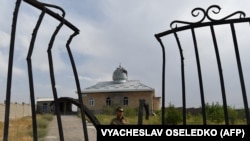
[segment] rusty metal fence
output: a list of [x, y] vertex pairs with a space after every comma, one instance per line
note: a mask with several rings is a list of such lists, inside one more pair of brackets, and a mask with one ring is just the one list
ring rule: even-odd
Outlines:
[[[247, 34], [249, 26], [250, 18], [245, 17], [245, 13], [240, 10], [222, 18], [220, 17], [221, 7], [217, 5], [212, 5], [206, 9], [200, 8], [201, 7], [195, 8], [191, 11], [192, 16], [198, 18], [196, 22], [183, 21], [177, 20], [172, 22], [169, 30], [156, 34], [155, 37], [160, 44], [163, 53], [162, 78], [162, 107], [165, 107], [166, 100], [169, 100], [170, 92], [166, 90], [171, 89], [171, 86], [167, 85], [165, 81], [170, 81], [174, 79], [166, 79], [166, 72], [179, 65], [178, 69], [180, 70], [177, 79], [181, 79], [179, 84], [181, 90], [179, 94], [182, 100], [182, 105], [183, 125], [186, 125], [187, 115], [186, 111], [187, 99], [187, 89], [191, 86], [197, 84], [197, 87], [199, 95], [190, 99], [200, 99], [203, 120], [203, 124], [207, 125], [206, 108], [206, 97], [210, 94], [204, 90], [205, 85], [208, 81], [207, 76], [205, 79], [205, 74], [208, 73], [211, 68], [206, 67], [210, 63], [204, 63], [204, 57], [208, 54], [203, 50], [210, 48], [215, 56], [207, 56], [209, 60], [213, 59], [215, 65], [214, 67], [217, 72], [215, 76], [210, 76], [219, 81], [218, 83], [219, 87], [219, 95], [222, 99], [224, 114], [225, 124], [229, 125], [228, 106], [228, 100], [233, 98], [228, 96], [228, 89], [229, 85], [225, 85], [230, 81], [236, 81], [239, 83], [241, 92], [235, 93], [236, 97], [242, 97], [244, 107], [246, 123], [250, 125], [249, 111], [247, 95], [247, 85], [249, 88], [249, 83], [245, 83], [245, 80], [248, 80], [246, 76], [249, 76], [249, 71], [243, 71], [243, 68], [249, 66], [249, 61], [246, 59], [248, 55], [245, 56], [241, 55], [243, 46], [248, 49], [250, 44], [248, 34]], [[238, 80], [230, 80], [225, 81], [225, 72], [229, 71], [224, 65], [226, 61], [222, 62], [222, 54], [226, 54], [231, 45], [233, 49], [232, 54], [229, 58], [236, 57], [230, 61], [236, 61], [235, 65], [236, 69]], [[179, 60], [174, 62], [168, 58], [172, 52], [166, 52], [170, 50], [176, 47], [176, 54], [179, 58]], [[190, 73], [186, 75], [191, 66], [195, 72], [193, 76], [197, 76], [192, 79], [198, 82], [196, 83], [190, 81]], [[194, 52], [192, 56], [194, 65], [192, 67], [188, 61], [190, 55], [190, 51]], [[167, 124], [164, 122], [165, 110], [162, 110], [162, 125]], [[232, 45], [222, 44], [229, 41]], [[174, 43], [172, 43], [167, 38], [171, 38]], [[235, 75], [231, 70], [231, 76]], [[240, 29], [242, 31], [236, 31]], [[243, 67], [243, 61], [245, 62]], [[202, 38], [198, 37], [202, 36]]]

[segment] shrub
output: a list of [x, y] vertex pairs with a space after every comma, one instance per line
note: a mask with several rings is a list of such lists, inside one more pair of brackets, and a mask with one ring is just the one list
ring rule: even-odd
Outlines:
[[222, 107], [218, 102], [216, 103], [212, 103], [212, 105], [209, 105], [207, 102], [206, 107], [206, 109], [207, 119], [213, 122], [218, 123], [222, 123], [224, 120], [224, 112]]
[[[37, 131], [38, 138], [40, 138], [40, 139], [46, 136], [47, 134], [47, 129], [45, 128], [38, 128]], [[33, 131], [34, 130], [30, 129], [27, 134], [31, 137], [33, 137]]]
[[47, 128], [49, 121], [45, 119], [39, 119], [37, 122], [38, 129], [39, 128]]
[[42, 116], [42, 120], [43, 119], [50, 121], [53, 119], [54, 115], [50, 114], [43, 114]]
[[166, 115], [164, 120], [166, 121], [166, 124], [175, 125], [177, 125], [180, 121], [181, 123], [182, 118], [181, 115], [181, 111], [175, 108], [174, 105], [170, 104], [168, 108], [166, 110]]

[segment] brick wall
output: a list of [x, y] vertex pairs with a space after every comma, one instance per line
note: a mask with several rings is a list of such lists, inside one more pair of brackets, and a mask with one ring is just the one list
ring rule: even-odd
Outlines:
[[[128, 97], [128, 107], [134, 108], [138, 108], [139, 106], [139, 101], [140, 99], [144, 99], [149, 106], [149, 108], [150, 112], [156, 110], [158, 110], [159, 106], [157, 105], [160, 103], [155, 103], [154, 105], [154, 91], [135, 91], [133, 92], [115, 92], [97, 93], [93, 93], [87, 94], [84, 96], [83, 97], [83, 102], [90, 110], [97, 111], [101, 111], [103, 108], [103, 106], [106, 106], [106, 99], [107, 97], [111, 97], [114, 105], [123, 105], [123, 97]], [[89, 105], [89, 99], [92, 98], [94, 99], [94, 105], [92, 106]]]

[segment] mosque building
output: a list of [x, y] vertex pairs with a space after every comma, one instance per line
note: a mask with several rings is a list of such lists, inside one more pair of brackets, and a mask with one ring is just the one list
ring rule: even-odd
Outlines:
[[99, 82], [96, 84], [92, 86], [88, 87], [81, 91], [84, 105], [93, 112], [96, 113], [100, 113], [102, 112], [104, 107], [107, 106], [114, 106], [118, 105], [120, 106], [134, 108], [138, 108], [140, 103], [140, 100], [143, 100], [148, 104], [149, 108], [149, 112], [153, 113], [155, 111], [160, 109], [160, 97], [156, 97], [155, 94], [155, 89], [148, 86], [142, 83], [138, 80], [129, 80], [128, 77], [128, 71], [125, 69], [120, 65], [113, 73], [113, 81], [107, 81]]

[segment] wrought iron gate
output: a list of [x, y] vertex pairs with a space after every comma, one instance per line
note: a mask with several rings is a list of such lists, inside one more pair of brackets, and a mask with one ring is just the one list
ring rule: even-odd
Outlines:
[[[64, 135], [63, 130], [60, 110], [59, 103], [62, 98], [59, 98], [57, 93], [53, 60], [52, 50], [54, 42], [57, 38], [57, 35], [63, 26], [68, 28], [73, 32], [69, 36], [65, 46], [69, 57], [73, 73], [78, 96], [78, 100], [72, 99], [74, 98], [65, 97], [62, 99], [68, 101], [75, 105], [80, 109], [84, 138], [85, 141], [89, 140], [86, 121], [85, 117], [86, 115], [95, 127], [100, 124], [95, 116], [83, 103], [80, 84], [76, 67], [72, 52], [71, 53], [70, 45], [73, 38], [79, 34], [79, 29], [69, 21], [65, 17], [65, 13], [64, 9], [56, 5], [45, 3], [40, 2], [35, 0], [17, 0], [16, 3], [13, 15], [11, 33], [11, 37], [10, 41], [8, 69], [7, 82], [6, 94], [5, 105], [4, 130], [3, 141], [8, 141], [10, 107], [11, 101], [12, 74], [13, 70], [13, 63], [14, 53], [17, 22], [20, 7], [22, 2], [26, 3], [41, 11], [40, 15], [37, 20], [35, 27], [33, 29], [32, 36], [30, 42], [26, 59], [27, 61], [28, 72], [29, 84], [30, 97], [31, 105], [32, 121], [33, 133], [33, 140], [36, 141], [38, 140], [36, 112], [35, 94], [34, 87], [32, 65], [32, 56], [38, 32], [43, 20], [46, 14], [47, 15], [60, 22], [59, 23], [52, 34], [49, 42], [47, 50], [48, 55], [51, 84], [54, 101], [52, 102], [55, 107], [55, 112], [57, 120], [60, 141], [64, 141]], [[147, 118], [149, 114], [149, 110], [146, 105], [144, 101], [140, 102], [139, 109], [138, 124], [142, 124], [143, 106], [144, 106], [146, 113]], [[52, 10], [54, 10], [62, 12], [60, 14]]]
[[[56, 117], [57, 117], [60, 140], [63, 141], [64, 139], [61, 119], [58, 102], [58, 98], [54, 73], [54, 69], [52, 56], [52, 52], [53, 44], [56, 38], [56, 37], [62, 26], [68, 27], [73, 33], [69, 37], [66, 43], [66, 47], [67, 51], [71, 64], [74, 75], [75, 82], [79, 101], [76, 105], [80, 108], [81, 115], [83, 127], [84, 140], [88, 141], [87, 127], [85, 118], [85, 114], [90, 117], [90, 118], [96, 125], [98, 122], [83, 104], [82, 100], [81, 91], [78, 75], [73, 56], [71, 52], [70, 45], [72, 40], [75, 36], [79, 34], [79, 29], [66, 19], [65, 18], [65, 11], [60, 7], [55, 5], [44, 3], [39, 2], [35, 0], [17, 0], [13, 15], [11, 35], [9, 55], [8, 73], [7, 80], [6, 98], [5, 103], [6, 104], [5, 111], [4, 133], [3, 140], [8, 141], [8, 130], [9, 124], [10, 104], [11, 94], [12, 78], [13, 62], [14, 52], [16, 31], [18, 15], [20, 7], [22, 2], [25, 2], [30, 5], [40, 10], [41, 12], [36, 24], [33, 30], [32, 37], [30, 43], [26, 60], [27, 60], [28, 72], [31, 103], [32, 118], [33, 132], [33, 137], [34, 141], [38, 141], [37, 129], [35, 96], [34, 89], [33, 77], [32, 66], [32, 54], [35, 46], [34, 46], [39, 28], [46, 14], [50, 16], [60, 22], [51, 36], [49, 44], [47, 50], [49, 62], [49, 68], [50, 72], [51, 84], [54, 100]], [[61, 14], [55, 12], [50, 9], [55, 9], [61, 12]]]
[[[242, 26], [242, 24], [250, 22], [250, 18], [246, 18], [244, 12], [240, 11], [235, 12], [223, 18], [215, 18], [212, 16], [217, 16], [220, 12], [221, 8], [217, 5], [212, 5], [206, 9], [201, 8], [197, 8], [193, 9], [191, 13], [193, 17], [201, 17], [197, 22], [179, 21], [180, 20], [173, 21], [170, 25], [171, 29], [154, 35], [162, 48], [163, 57], [162, 72], [162, 107], [165, 107], [165, 102], [168, 97], [169, 93], [165, 93], [165, 84], [167, 89], [169, 87], [165, 83], [165, 71], [165, 67], [166, 61], [171, 62], [171, 60], [167, 60], [166, 58], [168, 54], [165, 52], [164, 37], [172, 36], [176, 43], [177, 48], [180, 60], [180, 75], [181, 81], [180, 86], [182, 90], [181, 92], [182, 102], [183, 124], [186, 125], [186, 93], [187, 85], [186, 81], [187, 76], [185, 75], [186, 65], [184, 59], [188, 54], [183, 50], [187, 50], [186, 49], [181, 42], [181, 40], [186, 38], [190, 39], [191, 45], [190, 45], [194, 50], [195, 62], [197, 70], [198, 77], [198, 86], [202, 111], [203, 123], [205, 126], [207, 123], [206, 112], [205, 103], [206, 105], [205, 98], [206, 94], [204, 91], [204, 82], [206, 82], [203, 76], [204, 68], [202, 68], [201, 57], [200, 53], [203, 47], [197, 45], [199, 45], [197, 33], [197, 29], [206, 29], [208, 33], [206, 36], [213, 38], [211, 39], [212, 45], [208, 47], [212, 47], [215, 54], [215, 61], [216, 59], [218, 78], [219, 76], [220, 93], [222, 98], [224, 114], [225, 122], [226, 126], [229, 124], [228, 109], [226, 89], [226, 84], [224, 80], [223, 64], [221, 60], [221, 51], [220, 53], [221, 46], [218, 44], [219, 40], [216, 35], [219, 31], [214, 28], [219, 27], [226, 26], [232, 38], [228, 38], [225, 40], [232, 40], [235, 55], [237, 64], [236, 66], [238, 71], [239, 82], [241, 87], [241, 95], [243, 100], [246, 122], [250, 125], [249, 110], [247, 96], [246, 85], [243, 74], [242, 57], [240, 54], [240, 45], [238, 37], [237, 28], [238, 26]], [[162, 123], [164, 126], [164, 118], [165, 114], [164, 109], [162, 109]], [[179, 35], [183, 33], [187, 36], [182, 35], [184, 38], [179, 38]], [[248, 49], [249, 47], [249, 42], [250, 41], [246, 42]], [[169, 47], [174, 45], [169, 43]], [[172, 67], [168, 66], [168, 70]], [[249, 73], [245, 71], [245, 75]], [[203, 41], [207, 39], [202, 38]], [[245, 39], [249, 40], [249, 37]], [[240, 16], [236, 18], [236, 16]], [[247, 63], [249, 64], [249, 60]]]

